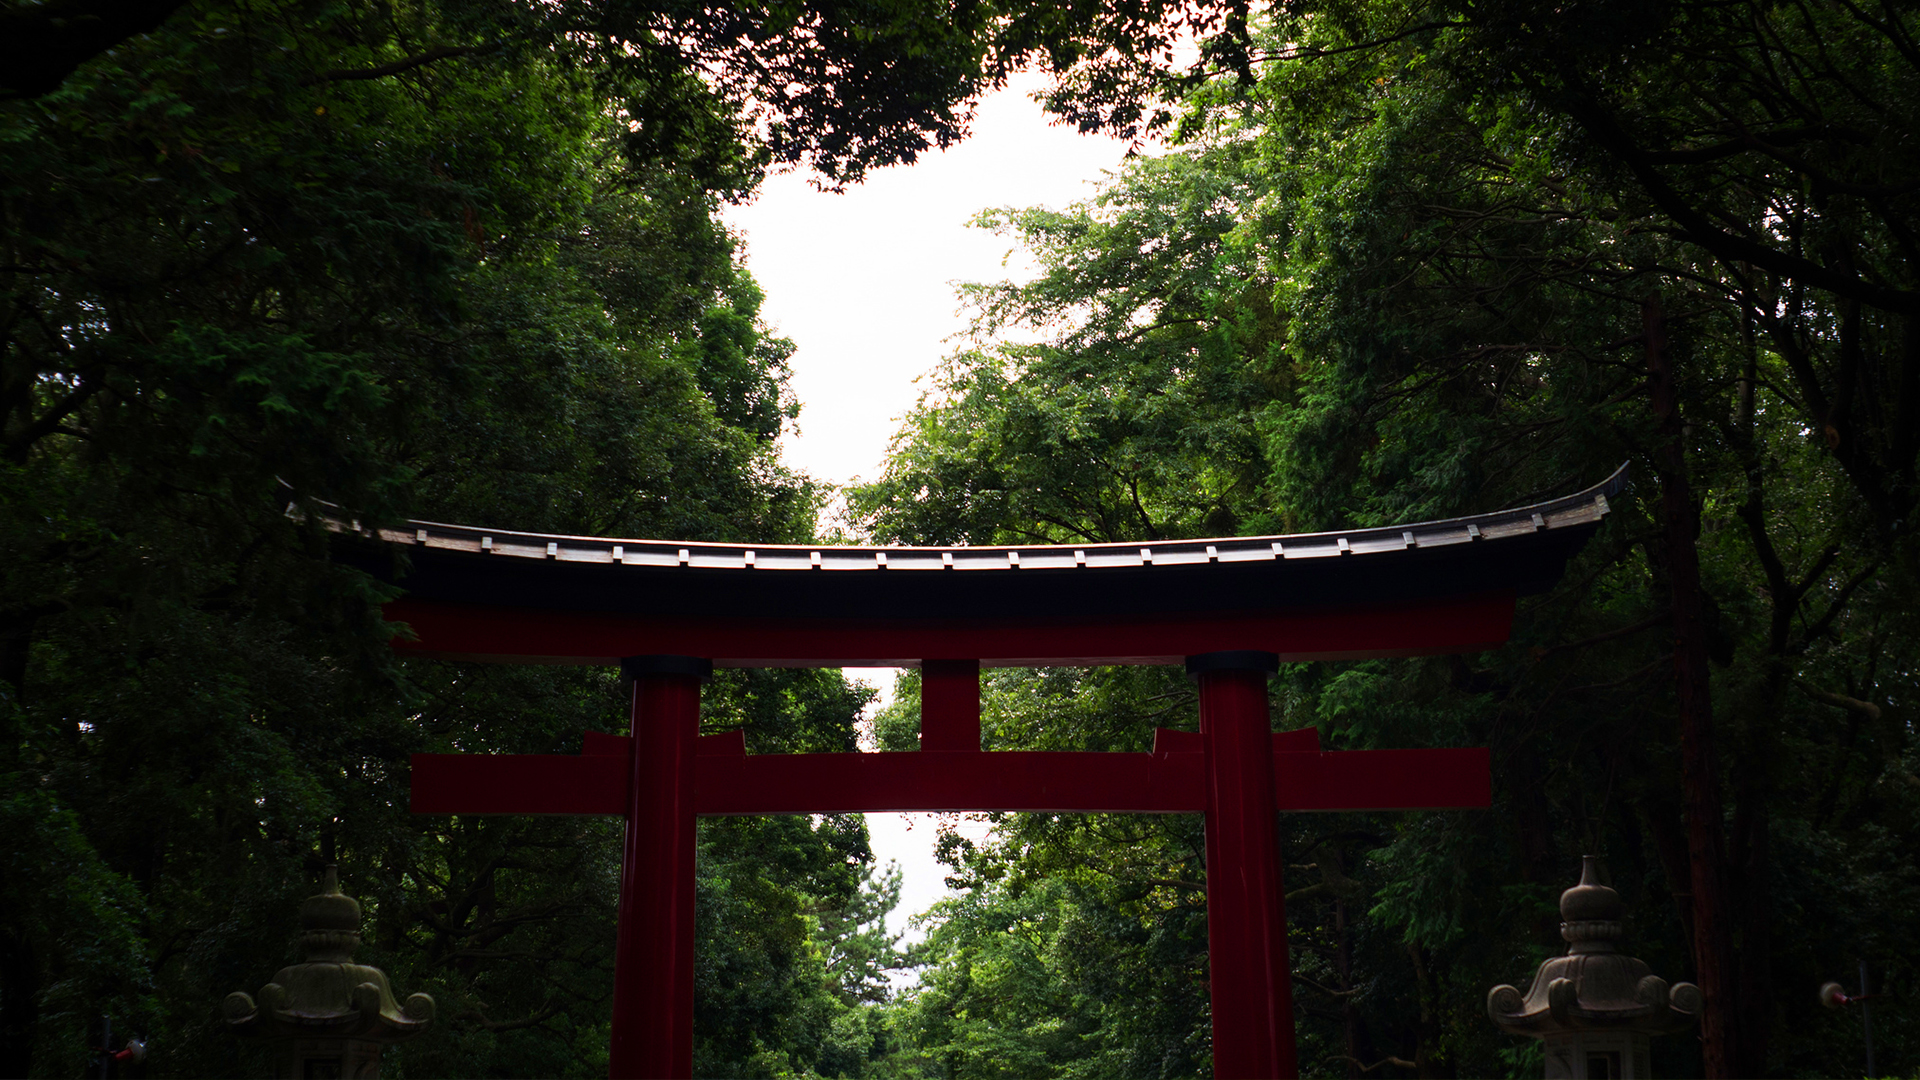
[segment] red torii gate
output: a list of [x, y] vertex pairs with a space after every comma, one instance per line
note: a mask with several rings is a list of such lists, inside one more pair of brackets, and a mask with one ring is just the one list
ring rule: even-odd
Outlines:
[[[1280, 661], [1427, 654], [1489, 647], [1507, 639], [1517, 596], [1546, 590], [1605, 515], [1625, 470], [1571, 497], [1491, 515], [1344, 533], [1123, 545], [932, 548], [765, 547], [536, 535], [412, 521], [406, 530], [350, 531], [372, 541], [351, 556], [409, 589], [387, 612], [418, 635], [396, 647], [410, 653], [507, 662], [620, 663], [633, 682], [632, 736], [588, 734], [582, 755], [415, 755], [412, 806], [419, 813], [623, 815], [627, 822], [619, 916], [610, 1076], [690, 1077], [695, 818], [700, 815], [980, 810], [1204, 814], [1215, 1075], [1222, 1078], [1296, 1076], [1288, 952], [1275, 811], [1479, 807], [1491, 802], [1485, 748], [1321, 752], [1314, 730], [1272, 734], [1264, 682]], [[923, 670], [920, 753], [747, 755], [743, 733], [698, 734], [700, 687], [715, 666], [917, 666]], [[1157, 731], [1151, 754], [980, 751], [978, 675], [984, 666], [1184, 663], [1199, 685], [1200, 732]]]

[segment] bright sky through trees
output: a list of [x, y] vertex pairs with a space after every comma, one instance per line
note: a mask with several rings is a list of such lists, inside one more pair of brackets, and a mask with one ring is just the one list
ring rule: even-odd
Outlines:
[[771, 177], [751, 205], [727, 209], [725, 219], [745, 236], [747, 264], [767, 294], [761, 316], [780, 333], [796, 341], [793, 385], [804, 406], [800, 435], [783, 439], [785, 461], [817, 477], [839, 483], [876, 476], [897, 421], [920, 392], [914, 380], [951, 349], [946, 339], [964, 328], [952, 282], [1001, 278], [1011, 242], [966, 224], [980, 210], [1001, 205], [1059, 207], [1092, 194], [1092, 182], [1122, 162], [1127, 144], [1050, 125], [1030, 95], [1044, 80], [1027, 74], [982, 103], [971, 137], [954, 149], [925, 155], [917, 165], [874, 171], [864, 183], [838, 195], [813, 190], [804, 171]]
[[[947, 339], [966, 329], [952, 283], [1026, 275], [1024, 262], [1006, 262], [1012, 241], [966, 225], [980, 210], [1003, 205], [1060, 207], [1093, 194], [1092, 183], [1123, 161], [1128, 144], [1050, 124], [1031, 95], [1045, 80], [1026, 73], [982, 103], [970, 138], [951, 150], [929, 154], [912, 166], [878, 170], [843, 194], [822, 193], [809, 185], [805, 170], [770, 177], [752, 204], [727, 210], [726, 221], [745, 236], [747, 265], [766, 292], [762, 318], [796, 343], [792, 383], [803, 405], [799, 433], [782, 439], [784, 460], [818, 478], [840, 484], [877, 477], [898, 422], [923, 388], [916, 380], [954, 347]], [[934, 815], [868, 815], [874, 850], [881, 861], [898, 860], [903, 870], [902, 903], [888, 921], [894, 931], [945, 894], [943, 868], [933, 859]], [[848, 671], [891, 694], [891, 670]]]
[[[1837, 977], [1900, 995], [1920, 962], [1920, 186], [1920, 4], [1604, 0], [1543, 8], [1526, 0], [781, 4], [65, 0], [9, 7], [0, 41], [0, 823], [0, 1077], [96, 1073], [99, 1017], [147, 1043], [154, 1075], [258, 1076], [270, 1050], [236, 1043], [213, 1006], [272, 972], [326, 863], [367, 907], [365, 958], [439, 1005], [434, 1028], [387, 1060], [415, 1076], [607, 1077], [620, 909], [618, 819], [409, 812], [412, 754], [563, 755], [628, 723], [617, 669], [395, 658], [383, 609], [391, 551], [323, 525], [336, 507], [368, 524], [420, 519], [564, 534], [763, 544], [814, 542], [817, 489], [769, 466], [804, 398], [792, 462], [843, 492], [863, 535], [903, 542], [1134, 541], [1392, 526], [1522, 505], [1591, 484], [1630, 460], [1632, 482], [1554, 588], [1518, 604], [1507, 644], [1462, 655], [1286, 665], [1269, 686], [1275, 726], [1318, 729], [1329, 749], [1486, 747], [1493, 769], [1489, 811], [1278, 816], [1303, 1075], [1538, 1075], [1538, 1047], [1488, 1022], [1486, 996], [1560, 949], [1553, 900], [1597, 851], [1631, 918], [1626, 950], [1705, 1001], [1699, 1029], [1653, 1042], [1653, 1068], [1698, 1077], [1861, 1075], [1860, 1016], [1822, 1008], [1812, 988]], [[704, 821], [690, 985], [691, 1076], [1202, 1077], [1212, 1050], [1204, 824], [1199, 815], [1004, 815], [989, 843], [952, 845], [965, 894], [926, 936], [914, 995], [883, 1001], [896, 951], [872, 925], [900, 879], [862, 874], [868, 822], [798, 813]], [[1193, 688], [1177, 665], [997, 670], [982, 700], [995, 749], [1147, 751], [1156, 727], [1194, 730]], [[860, 746], [861, 695], [832, 670], [723, 669], [701, 694], [703, 715], [766, 754], [841, 753]], [[924, 138], [960, 135], [951, 106], [1016, 57], [1067, 68], [1060, 109], [1123, 131], [1161, 94], [1207, 138], [1130, 165], [1098, 189], [1098, 214], [1065, 211], [1124, 150], [1050, 128], [1019, 87], [986, 106], [977, 137], [911, 168], [888, 169]], [[872, 844], [915, 875], [903, 917], [940, 894], [924, 825], [883, 816]], [[1875, 1008], [1875, 1057], [1885, 1075], [1920, 1076], [1920, 1013]], [[981, 300], [1052, 341], [965, 340], [951, 283], [977, 278]], [[855, 183], [832, 197], [790, 175], [724, 224], [713, 211], [768, 159]], [[883, 710], [866, 745], [911, 748], [915, 717]], [[965, 229], [984, 206], [1010, 237]]]

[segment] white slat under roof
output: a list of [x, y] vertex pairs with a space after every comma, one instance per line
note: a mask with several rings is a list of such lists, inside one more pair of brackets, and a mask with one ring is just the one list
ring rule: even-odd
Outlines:
[[413, 520], [398, 528], [366, 529], [357, 522], [335, 522], [337, 528], [417, 551], [459, 553], [509, 559], [636, 568], [682, 568], [706, 571], [956, 572], [1111, 569], [1316, 559], [1383, 554], [1529, 536], [1560, 529], [1596, 526], [1609, 511], [1608, 497], [1623, 488], [1628, 467], [1624, 465], [1606, 480], [1576, 494], [1528, 506], [1453, 519], [1321, 533], [1098, 544], [921, 547], [748, 544], [614, 538], [541, 533]]
[[1625, 466], [1601, 483], [1563, 498], [1469, 517], [1324, 533], [1107, 544], [919, 547], [769, 545], [558, 535], [422, 521], [377, 530], [339, 521], [335, 555], [403, 588], [409, 601], [558, 613], [597, 613], [646, 620], [766, 619], [918, 623], [941, 619], [998, 623], [1221, 616], [1434, 602], [1477, 596], [1519, 596], [1549, 590], [1608, 513], [1608, 501], [1625, 483]]

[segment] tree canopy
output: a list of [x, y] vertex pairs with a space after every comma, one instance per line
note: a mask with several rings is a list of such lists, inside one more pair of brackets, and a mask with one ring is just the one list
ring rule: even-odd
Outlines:
[[[403, 761], [419, 750], [575, 753], [584, 732], [624, 727], [623, 689], [610, 673], [394, 660], [377, 582], [330, 559], [319, 503], [374, 522], [409, 516], [575, 533], [811, 543], [827, 489], [781, 465], [775, 442], [796, 416], [789, 356], [715, 211], [772, 168], [803, 164], [829, 189], [965, 136], [971, 102], [1022, 63], [1054, 73], [1048, 106], [1079, 126], [1170, 139], [1076, 207], [987, 209], [978, 220], [1036, 255], [1034, 278], [969, 286], [975, 330], [900, 432], [883, 477], [846, 493], [850, 523], [877, 539], [916, 543], [1140, 540], [1373, 525], [1492, 509], [1571, 491], [1632, 461], [1635, 486], [1553, 593], [1525, 602], [1508, 647], [1463, 657], [1287, 665], [1271, 686], [1276, 729], [1317, 726], [1329, 747], [1491, 746], [1492, 811], [1283, 818], [1303, 1067], [1315, 1075], [1534, 1075], [1538, 1051], [1486, 1022], [1483, 996], [1558, 949], [1553, 902], [1586, 852], [1605, 854], [1634, 919], [1628, 945], [1664, 977], [1702, 982], [1712, 1018], [1702, 1038], [1655, 1044], [1664, 1072], [1832, 1075], [1858, 1070], [1849, 1017], [1818, 1010], [1812, 989], [1865, 957], [1892, 999], [1874, 1018], [1884, 1072], [1920, 1062], [1908, 1001], [1920, 899], [1920, 754], [1914, 735], [1920, 425], [1915, 14], [1897, 3], [1310, 1], [1276, 7], [1164, 2], [685, 5], [614, 0], [438, 5], [54, 0], [0, 17], [0, 1039], [0, 1072], [80, 1072], [91, 1016], [152, 1037], [155, 1074], [242, 1075], [259, 1064], [220, 1030], [215, 1006], [288, 958], [294, 910], [330, 861], [368, 908], [365, 958], [441, 1003], [436, 1030], [389, 1060], [391, 1074], [604, 1074], [619, 829], [611, 822], [412, 817]], [[898, 945], [878, 924], [897, 892], [854, 817], [731, 819], [701, 825], [696, 1069], [721, 1076], [1197, 1076], [1209, 1071], [1202, 827], [1197, 819], [1010, 814], [985, 841], [942, 838], [958, 895], [931, 915], [916, 990], [888, 991]], [[982, 689], [987, 748], [1131, 750], [1196, 719], [1192, 689], [1175, 671], [992, 671]], [[744, 729], [754, 752], [849, 750], [869, 694], [830, 672], [723, 672], [704, 698], [705, 730]], [[883, 750], [914, 747], [915, 681], [874, 722]]]
[[[1553, 902], [1587, 852], [1604, 854], [1635, 918], [1629, 946], [1665, 976], [1705, 983], [1713, 1021], [1702, 1040], [1657, 1044], [1657, 1069], [1718, 1075], [1826, 1075], [1861, 1067], [1841, 1028], [1802, 992], [1868, 958], [1882, 987], [1913, 971], [1911, 819], [1920, 793], [1912, 719], [1916, 431], [1912, 252], [1912, 14], [1893, 7], [1599, 3], [1562, 6], [1298, 4], [1251, 20], [1243, 64], [1207, 57], [1173, 106], [1177, 148], [1128, 167], [1081, 207], [988, 213], [1041, 264], [1031, 281], [972, 286], [977, 332], [903, 428], [884, 477], [850, 494], [852, 514], [875, 534], [910, 542], [1105, 540], [1370, 526], [1493, 509], [1572, 490], [1632, 461], [1635, 488], [1555, 592], [1524, 604], [1511, 646], [1475, 657], [1291, 666], [1272, 685], [1276, 729], [1315, 725], [1331, 747], [1489, 745], [1494, 753], [1492, 812], [1283, 819], [1303, 1065], [1310, 1074], [1530, 1075], [1538, 1051], [1496, 1032], [1481, 1009], [1487, 987], [1524, 978], [1557, 943]], [[1020, 1075], [1186, 1075], [1204, 1067], [1205, 1011], [1171, 991], [1204, 962], [1191, 824], [1029, 815], [1000, 821], [989, 843], [948, 846], [964, 895], [945, 909], [911, 1015], [926, 1066], [950, 1076], [998, 1075], [969, 1019], [1022, 1050]], [[987, 702], [1001, 746], [1128, 745], [1154, 724], [1192, 723], [1191, 694], [1178, 682], [1118, 671], [995, 676]], [[1882, 1061], [1913, 1053], [1904, 1020], [1875, 1028]]]
[[[758, 321], [759, 293], [713, 213], [774, 152], [694, 121], [718, 108], [704, 83], [668, 84], [460, 7], [193, 4], [150, 33], [124, 39], [40, 93], [2, 103], [0, 310], [0, 675], [0, 773], [9, 839], [0, 897], [0, 1070], [23, 1076], [81, 1072], [90, 1017], [151, 1038], [155, 1074], [230, 1075], [256, 1070], [210, 1007], [232, 989], [254, 990], [289, 954], [294, 910], [330, 860], [368, 907], [366, 959], [441, 1002], [442, 1020], [402, 1065], [423, 1074], [603, 1075], [619, 831], [608, 823], [414, 819], [406, 810], [406, 755], [433, 749], [577, 752], [583, 731], [626, 726], [621, 687], [604, 672], [525, 672], [393, 659], [378, 604], [392, 594], [329, 558], [319, 500], [375, 522], [408, 514], [560, 531], [767, 540], [810, 538], [822, 489], [780, 465], [774, 442], [798, 411], [785, 379], [792, 346]], [[886, 894], [857, 819], [719, 823], [702, 832], [702, 1070], [737, 1075], [802, 1070], [859, 1034], [847, 1021], [891, 955], [872, 914]], [[828, 672], [730, 676], [710, 696], [709, 725], [744, 728], [766, 748], [848, 747], [863, 693]], [[705, 109], [677, 119], [635, 111], [635, 101]], [[827, 155], [843, 165], [871, 151], [862, 134]], [[875, 119], [901, 139], [914, 121]]]

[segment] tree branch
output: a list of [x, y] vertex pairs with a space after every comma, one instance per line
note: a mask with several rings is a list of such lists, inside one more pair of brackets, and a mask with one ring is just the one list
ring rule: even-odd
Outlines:
[[99, 391], [102, 385], [101, 380], [81, 375], [80, 384], [8, 441], [4, 449], [4, 458], [15, 464], [25, 464], [33, 447], [39, 440], [60, 430], [63, 422]]
[[1881, 286], [1840, 270], [1721, 229], [1667, 181], [1650, 159], [1649, 152], [1638, 146], [1611, 113], [1583, 87], [1577, 75], [1563, 66], [1559, 74], [1566, 87], [1563, 104], [1569, 116], [1603, 147], [1623, 162], [1652, 201], [1681, 228], [1681, 236], [1725, 262], [1744, 262], [1883, 310], [1905, 313], [1920, 305], [1920, 293]]
[[1874, 575], [1880, 567], [1879, 560], [1874, 560], [1841, 586], [1826, 610], [1804, 633], [1799, 644], [1803, 648], [1819, 637], [1824, 635], [1838, 616], [1845, 608], [1852, 593]]
[[1282, 52], [1251, 57], [1251, 61], [1261, 63], [1300, 60], [1310, 60], [1377, 48], [1394, 43], [1423, 32], [1461, 26], [1465, 24], [1447, 20], [1439, 20], [1412, 25], [1388, 36], [1348, 45], [1324, 49], [1311, 48], [1295, 49]]
[[1359, 1068], [1362, 1073], [1370, 1072], [1384, 1065], [1390, 1064], [1400, 1068], [1417, 1069], [1418, 1065], [1414, 1062], [1391, 1055], [1371, 1065], [1363, 1065], [1359, 1059], [1345, 1055], [1332, 1055], [1337, 1060], [1343, 1060], [1351, 1062]]
[[1663, 625], [1670, 620], [1670, 615], [1664, 612], [1660, 612], [1632, 624], [1609, 631], [1578, 641], [1545, 648], [1533, 654], [1535, 661], [1558, 652], [1582, 648], [1634, 634]]
[[1801, 680], [1795, 680], [1801, 691], [1814, 700], [1854, 712], [1876, 721], [1882, 718], [1882, 710], [1880, 706], [1871, 702], [1836, 693], [1818, 689]]
[[498, 48], [498, 43], [469, 46], [437, 46], [415, 56], [367, 69], [337, 69], [313, 74], [300, 80], [302, 86], [341, 81], [372, 80], [393, 76], [447, 58], [487, 53]]
[[549, 1006], [540, 1012], [522, 1020], [503, 1022], [492, 1021], [477, 1013], [468, 1015], [477, 1020], [480, 1026], [494, 1032], [517, 1030], [537, 1026], [557, 1015], [562, 1011], [562, 1005], [555, 1004]]

